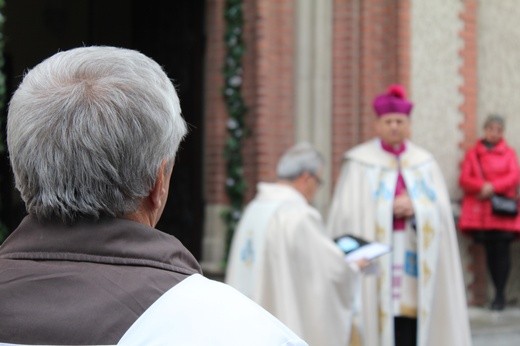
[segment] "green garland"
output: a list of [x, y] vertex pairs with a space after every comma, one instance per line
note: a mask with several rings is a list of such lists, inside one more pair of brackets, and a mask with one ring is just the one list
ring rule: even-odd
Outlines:
[[224, 153], [226, 164], [226, 192], [229, 199], [230, 206], [223, 212], [222, 216], [226, 224], [226, 262], [232, 238], [238, 222], [242, 214], [246, 185], [244, 177], [242, 150], [243, 139], [246, 133], [244, 120], [247, 110], [241, 91], [243, 79], [242, 58], [245, 51], [244, 43], [242, 38], [244, 21], [243, 16], [242, 0], [226, 0], [224, 13], [226, 26], [225, 37], [226, 53], [223, 71], [225, 82], [223, 93], [229, 116], [227, 127], [228, 137], [225, 144]]
[[[5, 62], [3, 54], [4, 50], [4, 38], [3, 31], [5, 20], [3, 11], [5, 3], [5, 0], [0, 0], [0, 156], [4, 153], [5, 149], [3, 133], [2, 132], [4, 121], [4, 112], [6, 89], [5, 75], [3, 71]], [[7, 232], [5, 227], [0, 220], [0, 244], [6, 236]], [[0, 201], [0, 208], [2, 207], [1, 200]]]

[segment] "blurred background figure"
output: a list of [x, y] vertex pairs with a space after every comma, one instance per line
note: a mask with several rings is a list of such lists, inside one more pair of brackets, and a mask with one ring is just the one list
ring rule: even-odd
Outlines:
[[507, 216], [494, 214], [491, 202], [491, 197], [496, 194], [516, 199], [520, 176], [516, 153], [514, 149], [509, 146], [503, 137], [505, 126], [504, 119], [498, 115], [489, 115], [484, 124], [484, 136], [466, 153], [462, 166], [459, 182], [464, 194], [459, 224], [461, 231], [470, 235], [485, 248], [488, 268], [495, 290], [494, 298], [491, 304], [491, 310], [503, 310], [506, 302], [505, 290], [509, 275], [511, 265], [510, 254], [510, 242], [520, 234], [520, 216]]
[[366, 239], [392, 245], [392, 256], [384, 256], [379, 259], [380, 275], [376, 278], [364, 276], [361, 294], [361, 308], [355, 322], [363, 332], [363, 345], [396, 346], [452, 345], [465, 346], [471, 343], [469, 329], [465, 292], [455, 226], [448, 193], [441, 170], [432, 154], [408, 140], [413, 103], [407, 98], [405, 89], [399, 85], [392, 85], [384, 92], [373, 99], [373, 106], [376, 116], [375, 124], [377, 137], [353, 148], [345, 153], [343, 165], [335, 190], [328, 221], [327, 230], [331, 239], [346, 231]]
[[227, 271], [226, 282], [257, 302], [282, 321], [311, 345], [348, 345], [350, 337], [352, 292], [359, 268], [368, 265], [363, 261], [350, 265], [345, 262], [343, 253], [336, 244], [325, 236], [322, 218], [319, 212], [310, 205], [321, 183], [324, 161], [320, 153], [308, 143], [302, 142], [292, 147], [283, 154], [277, 165], [277, 183], [259, 183], [257, 194], [246, 209], [233, 239]]

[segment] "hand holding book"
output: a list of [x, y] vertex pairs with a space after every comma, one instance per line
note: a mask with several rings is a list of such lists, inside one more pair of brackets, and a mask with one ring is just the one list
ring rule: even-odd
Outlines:
[[336, 243], [339, 247], [345, 254], [345, 260], [348, 262], [355, 262], [364, 259], [371, 261], [376, 258], [387, 253], [391, 252], [391, 247], [385, 244], [377, 242], [371, 242], [359, 237], [347, 234], [341, 236], [334, 239]]

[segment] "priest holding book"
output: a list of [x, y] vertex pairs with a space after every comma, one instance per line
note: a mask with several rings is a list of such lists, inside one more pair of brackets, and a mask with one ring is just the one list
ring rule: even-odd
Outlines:
[[325, 235], [325, 228], [320, 213], [310, 205], [321, 182], [324, 162], [322, 157], [309, 143], [303, 142], [288, 149], [278, 162], [276, 182], [263, 182], [258, 185], [257, 195], [246, 208], [233, 238], [226, 276], [226, 282], [246, 295], [277, 317], [310, 345], [329, 346], [345, 346], [350, 345], [353, 290], [360, 275], [360, 268], [364, 269], [370, 263], [363, 259], [347, 263], [344, 253], [339, 246]]
[[346, 152], [340, 176], [336, 186], [328, 220], [327, 231], [329, 237], [335, 238], [346, 232], [352, 233], [369, 241], [376, 241], [391, 246], [392, 254], [379, 258], [379, 275], [363, 277], [359, 308], [355, 315], [354, 323], [362, 333], [362, 346], [391, 346], [396, 345], [431, 346], [435, 345], [462, 346], [471, 344], [464, 285], [453, 217], [448, 194], [440, 168], [430, 153], [409, 141], [410, 118], [413, 105], [407, 98], [404, 88], [399, 85], [391, 85], [386, 92], [374, 99], [373, 107], [377, 116], [375, 126], [377, 138], [357, 146]]

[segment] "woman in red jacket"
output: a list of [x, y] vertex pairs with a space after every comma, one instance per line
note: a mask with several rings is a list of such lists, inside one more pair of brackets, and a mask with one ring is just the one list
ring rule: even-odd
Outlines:
[[488, 268], [495, 288], [495, 297], [491, 305], [492, 310], [502, 310], [505, 306], [505, 289], [510, 269], [510, 242], [520, 233], [520, 216], [498, 216], [492, 213], [490, 198], [495, 193], [509, 197], [516, 198], [520, 177], [520, 173], [515, 151], [503, 140], [504, 122], [502, 117], [493, 114], [487, 118], [484, 124], [484, 137], [475, 144], [466, 154], [462, 166], [459, 183], [464, 192], [459, 227], [461, 231], [473, 235], [475, 240], [483, 244], [486, 251]]

